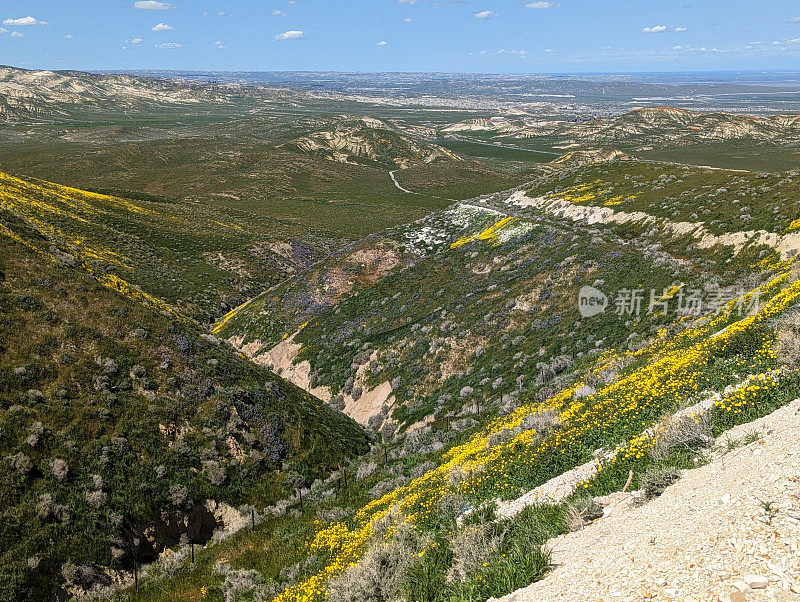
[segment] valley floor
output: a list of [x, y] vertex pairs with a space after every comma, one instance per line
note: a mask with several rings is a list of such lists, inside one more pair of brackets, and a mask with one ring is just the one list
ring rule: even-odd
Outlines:
[[684, 472], [683, 477], [658, 498], [640, 507], [630, 503], [635, 494], [614, 494], [607, 499], [606, 516], [579, 531], [559, 536], [549, 542], [555, 568], [546, 578], [500, 599], [504, 602], [645, 600], [716, 601], [796, 600], [800, 594], [800, 424], [800, 399], [763, 418], [737, 427], [720, 436], [707, 464]]

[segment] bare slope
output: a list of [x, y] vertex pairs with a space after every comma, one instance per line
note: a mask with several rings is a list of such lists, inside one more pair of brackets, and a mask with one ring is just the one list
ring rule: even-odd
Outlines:
[[[744, 592], [747, 600], [795, 600], [800, 591], [796, 505], [800, 490], [800, 401], [795, 401], [768, 416], [736, 428], [717, 438], [717, 447], [706, 466], [686, 471], [682, 479], [657, 499], [643, 506], [632, 505], [632, 493], [607, 499], [607, 516], [579, 531], [560, 536], [547, 544], [553, 553], [554, 570], [545, 579], [500, 599], [504, 602], [530, 602], [544, 600], [609, 600], [673, 599], [728, 600], [734, 592]], [[730, 441], [741, 445], [729, 451]]]

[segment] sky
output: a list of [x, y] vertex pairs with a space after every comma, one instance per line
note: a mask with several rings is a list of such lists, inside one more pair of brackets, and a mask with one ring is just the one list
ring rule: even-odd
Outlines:
[[99, 70], [157, 69], [270, 71], [275, 70], [530, 73], [776, 70], [800, 68], [800, 3], [796, 0], [534, 0], [279, 0], [0, 0], [0, 64], [29, 68]]

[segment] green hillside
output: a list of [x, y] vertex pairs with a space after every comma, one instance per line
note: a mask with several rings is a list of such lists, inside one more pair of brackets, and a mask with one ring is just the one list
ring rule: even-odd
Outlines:
[[[360, 241], [243, 306], [216, 325], [217, 336], [230, 337], [260, 363], [276, 362], [272, 347], [294, 350], [293, 363], [273, 366], [294, 377], [307, 371], [307, 385], [330, 395], [330, 404], [359, 419], [383, 444], [348, 466], [348, 486], [337, 479], [310, 487], [303, 511], [292, 518], [277, 517], [217, 548], [208, 548], [195, 565], [185, 564], [176, 576], [160, 569], [140, 593], [145, 599], [166, 600], [183, 592], [205, 592], [211, 599], [478, 601], [505, 594], [541, 578], [548, 569], [547, 539], [583, 525], [597, 510], [587, 496], [601, 496], [627, 488], [648, 492], [701, 461], [710, 436], [773, 411], [799, 394], [793, 325], [800, 292], [796, 269], [776, 238], [702, 239], [702, 231], [677, 229], [656, 200], [661, 185], [668, 196], [673, 175], [702, 198], [706, 191], [760, 181], [770, 188], [761, 198], [760, 212], [775, 215], [762, 226], [785, 237], [794, 218], [783, 197], [791, 194], [791, 174], [754, 175], [612, 159], [594, 165], [565, 158], [541, 170], [540, 176], [515, 192], [482, 197]], [[567, 211], [570, 207], [620, 210], [606, 202], [632, 189], [643, 194], [635, 218], [604, 222]], [[586, 286], [608, 294], [607, 311], [592, 316], [579, 313], [579, 292]], [[579, 468], [560, 496], [536, 498], [537, 490]], [[511, 502], [528, 506], [518, 514], [508, 511]], [[640, 290], [638, 306], [625, 294]]]
[[[51, 229], [44, 227], [53, 215], [40, 208], [58, 198], [62, 207], [80, 207], [79, 217], [96, 218], [101, 208], [113, 214], [131, 211], [131, 204], [59, 188], [10, 190], [3, 188], [4, 205], [12, 194], [17, 212], [0, 210], [0, 454], [5, 468], [0, 472], [0, 493], [4, 501], [0, 533], [0, 599], [43, 600], [109, 583], [106, 569], [129, 570], [156, 557], [162, 549], [188, 537], [200, 544], [247, 504], [261, 508], [292, 493], [286, 474], [297, 474], [308, 480], [323, 476], [347, 456], [364, 452], [368, 444], [360, 428], [341, 414], [328, 409], [316, 399], [248, 361], [141, 291], [120, 286], [97, 266], [125, 261], [110, 249], [112, 238], [58, 248], [71, 234], [64, 210]], [[38, 208], [38, 221], [19, 219], [20, 206]], [[80, 262], [88, 264], [97, 279], [90, 276]]]

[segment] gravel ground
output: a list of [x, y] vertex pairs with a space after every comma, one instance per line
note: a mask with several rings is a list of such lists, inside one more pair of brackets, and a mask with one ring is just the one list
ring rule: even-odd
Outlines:
[[[547, 544], [553, 553], [554, 570], [543, 580], [501, 598], [504, 602], [669, 600], [678, 601], [723, 601], [800, 600], [800, 399], [766, 417], [722, 434], [708, 464], [688, 471], [660, 497], [642, 506], [631, 505], [632, 494], [615, 494], [604, 500], [607, 515], [580, 531], [556, 537]], [[754, 431], [760, 434], [758, 441], [727, 451], [726, 440], [741, 440]]]

